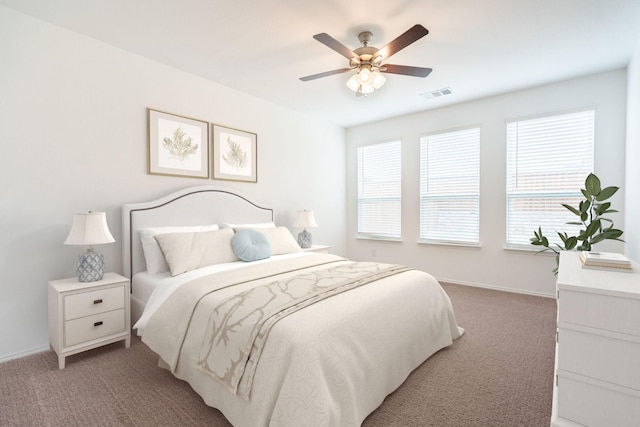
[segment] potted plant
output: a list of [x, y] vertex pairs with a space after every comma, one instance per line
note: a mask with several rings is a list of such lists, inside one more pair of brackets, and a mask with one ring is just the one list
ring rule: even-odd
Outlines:
[[579, 202], [578, 208], [563, 203], [562, 205], [580, 219], [576, 221], [566, 223], [583, 227], [577, 236], [570, 236], [565, 232], [557, 232], [563, 244], [555, 244], [557, 249], [551, 246], [548, 238], [544, 236], [540, 226], [534, 233], [534, 237], [530, 239], [532, 245], [545, 247], [540, 252], [552, 251], [556, 253], [556, 268], [552, 271], [557, 275], [560, 251], [567, 250], [591, 251], [593, 245], [604, 240], [614, 240], [621, 241], [622, 230], [615, 228], [612, 220], [603, 216], [618, 211], [610, 209], [611, 203], [607, 201], [620, 189], [614, 186], [602, 188], [600, 180], [595, 174], [591, 173], [585, 180], [585, 188], [580, 190], [585, 198]]

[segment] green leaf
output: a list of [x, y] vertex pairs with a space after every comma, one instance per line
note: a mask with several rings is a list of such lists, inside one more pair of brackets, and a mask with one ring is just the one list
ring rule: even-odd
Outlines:
[[601, 228], [601, 224], [600, 220], [595, 219], [597, 220], [592, 221], [587, 227], [585, 231], [585, 234], [590, 237], [595, 235]]
[[585, 188], [589, 195], [593, 196], [597, 196], [600, 194], [601, 190], [601, 185], [600, 181], [598, 177], [592, 173], [590, 173], [586, 179], [585, 182]]
[[578, 216], [580, 216], [580, 212], [574, 207], [567, 204], [562, 204], [563, 208], [564, 207], [573, 213]]
[[591, 197], [585, 189], [581, 189], [581, 191], [584, 197], [588, 200], [592, 199], [591, 198]]
[[572, 225], [576, 225], [580, 226], [584, 224], [581, 222], [567, 222], [566, 224]]
[[599, 215], [603, 215], [606, 211], [611, 205], [611, 203], [610, 202], [606, 202], [601, 204], [596, 204], [594, 209], [598, 216]]
[[570, 236], [572, 237], [567, 238], [565, 242], [565, 249], [568, 250], [572, 250], [577, 246], [578, 240], [575, 236]]
[[579, 205], [579, 210], [581, 214], [587, 213], [589, 209], [591, 204], [587, 201], [581, 201]]
[[607, 239], [618, 239], [623, 233], [623, 231], [618, 229], [608, 229], [604, 234], [608, 235], [607, 236]]
[[605, 233], [601, 233], [596, 235], [592, 238], [591, 243], [595, 245], [597, 243], [606, 239], [607, 239], [607, 234]]
[[596, 200], [598, 201], [602, 201], [607, 199], [611, 197], [618, 191], [619, 187], [611, 186], [612, 187], [607, 187], [601, 190], [599, 194], [597, 195]]

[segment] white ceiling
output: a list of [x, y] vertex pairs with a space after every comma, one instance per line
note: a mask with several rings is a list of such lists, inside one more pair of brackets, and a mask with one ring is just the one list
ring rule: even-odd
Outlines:
[[[625, 67], [640, 37], [640, 0], [263, 0], [0, 0], [0, 4], [157, 61], [307, 114], [347, 127], [395, 116], [592, 73]], [[423, 24], [431, 33], [392, 57], [390, 63], [434, 68], [430, 76], [421, 78], [388, 74], [385, 86], [367, 97], [357, 97], [344, 85], [351, 72], [303, 83], [299, 77], [348, 66], [346, 59], [312, 38], [315, 33], [326, 32], [353, 50], [360, 46], [357, 34], [365, 29], [373, 32], [372, 46], [381, 48], [415, 24]], [[442, 98], [427, 100], [419, 94], [451, 86], [453, 94]]]

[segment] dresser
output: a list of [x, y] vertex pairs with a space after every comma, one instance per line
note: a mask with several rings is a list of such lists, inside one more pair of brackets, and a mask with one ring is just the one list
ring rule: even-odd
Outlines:
[[560, 256], [559, 270], [557, 280], [557, 340], [551, 426], [559, 427], [566, 426], [613, 427], [640, 426], [640, 265], [633, 263], [633, 272], [589, 269], [582, 268], [577, 252], [563, 252]]
[[49, 338], [52, 349], [57, 353], [59, 368], [64, 370], [65, 364], [65, 358], [71, 355], [121, 340], [125, 340], [125, 348], [130, 346], [130, 318], [129, 279], [114, 273], [106, 273], [102, 280], [93, 282], [79, 282], [77, 278], [49, 281], [48, 288]]

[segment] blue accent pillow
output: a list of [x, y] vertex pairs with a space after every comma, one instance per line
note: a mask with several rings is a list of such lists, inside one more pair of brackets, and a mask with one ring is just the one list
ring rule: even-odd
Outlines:
[[231, 244], [233, 251], [240, 260], [245, 261], [256, 261], [262, 259], [269, 258], [271, 255], [271, 244], [264, 234], [254, 229], [239, 229], [234, 235], [231, 240]]

